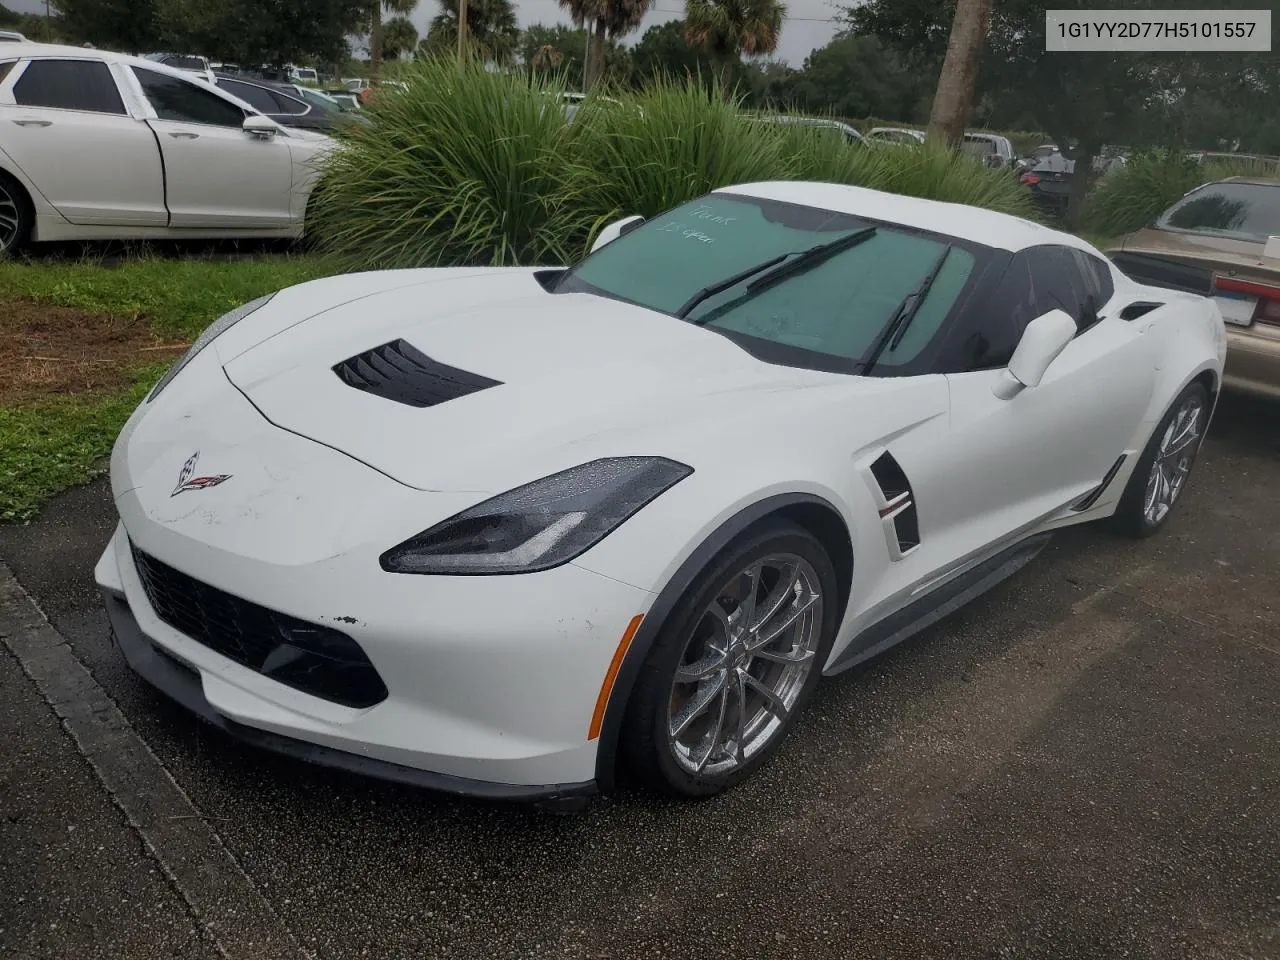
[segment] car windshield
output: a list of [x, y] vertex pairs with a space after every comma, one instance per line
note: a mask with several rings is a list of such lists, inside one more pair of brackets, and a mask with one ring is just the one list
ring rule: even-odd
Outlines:
[[703, 289], [748, 270], [876, 226], [872, 236], [777, 283], [750, 289], [750, 282], [765, 275], [765, 268], [700, 302], [684, 319], [731, 336], [749, 349], [767, 344], [788, 352], [780, 361], [823, 369], [854, 370], [865, 364], [887, 324], [935, 265], [950, 242], [951, 252], [904, 336], [877, 360], [877, 366], [893, 367], [913, 361], [940, 328], [973, 272], [982, 247], [822, 209], [731, 194], [711, 194], [653, 219], [595, 252], [561, 278], [555, 291], [594, 293], [674, 315]]
[[300, 98], [323, 111], [336, 111], [340, 109], [338, 102], [330, 97], [306, 87], [298, 86], [293, 91]]
[[981, 139], [974, 139], [966, 138], [962, 144], [962, 149], [966, 152], [978, 156], [988, 156], [996, 152], [996, 147], [993, 142]]
[[1157, 222], [1158, 227], [1265, 242], [1269, 236], [1280, 235], [1280, 185], [1234, 182], [1223, 182], [1209, 185], [1192, 192], [1166, 211]]
[[187, 70], [198, 70], [202, 71], [206, 68], [203, 60], [194, 57], [174, 56], [167, 56], [162, 61], [165, 65], [176, 69]]

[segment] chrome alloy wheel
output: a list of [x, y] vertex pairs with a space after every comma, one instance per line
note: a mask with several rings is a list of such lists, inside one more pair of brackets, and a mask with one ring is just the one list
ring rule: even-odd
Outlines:
[[0, 181], [0, 254], [11, 248], [17, 240], [21, 219], [20, 210], [16, 199], [12, 193], [12, 189]]
[[1171, 420], [1162, 438], [1152, 466], [1144, 498], [1144, 516], [1153, 527], [1161, 523], [1181, 493], [1198, 450], [1203, 427], [1205, 407], [1200, 397], [1193, 395], [1186, 398]]
[[724, 775], [743, 765], [769, 743], [789, 716], [815, 667], [822, 632], [823, 612], [819, 577], [809, 562], [794, 554], [775, 554], [759, 559], [727, 581], [696, 623], [676, 669], [668, 702], [667, 726], [671, 750], [679, 765], [690, 773], [706, 776]]

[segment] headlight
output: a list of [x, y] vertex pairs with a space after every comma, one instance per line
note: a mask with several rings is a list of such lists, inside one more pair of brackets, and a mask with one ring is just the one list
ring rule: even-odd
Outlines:
[[450, 518], [382, 554], [381, 567], [388, 572], [424, 574], [504, 574], [534, 572], [563, 564], [589, 549], [652, 500], [692, 472], [692, 467], [663, 458], [635, 457], [596, 460], [501, 494]]
[[203, 348], [232, 326], [269, 302], [275, 294], [273, 293], [246, 303], [223, 315], [212, 323], [197, 339], [182, 357], [175, 362], [147, 396], [146, 402], [152, 401]]

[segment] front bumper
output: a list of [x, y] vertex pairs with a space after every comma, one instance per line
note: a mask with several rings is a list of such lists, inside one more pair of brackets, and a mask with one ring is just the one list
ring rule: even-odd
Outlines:
[[1260, 396], [1280, 399], [1280, 328], [1273, 333], [1271, 328], [1234, 328], [1228, 325], [1227, 332], [1227, 358], [1224, 373], [1224, 384], [1227, 388]]
[[[382, 602], [380, 619], [345, 626], [386, 681], [390, 696], [370, 708], [349, 708], [286, 686], [232, 660], [170, 627], [153, 610], [139, 577], [123, 522], [94, 571], [120, 650], [132, 668], [156, 688], [208, 722], [253, 745], [326, 766], [443, 791], [487, 798], [556, 800], [595, 792], [597, 740], [587, 738], [593, 709], [613, 654], [630, 618], [647, 607], [651, 594], [570, 565], [522, 577], [424, 578], [375, 573], [369, 582], [323, 576], [314, 570], [276, 571], [245, 599], [272, 607], [276, 581], [312, 578], [325, 605], [344, 602], [343, 591], [366, 602], [381, 587], [386, 601], [405, 589], [417, 595], [416, 602]], [[224, 567], [204, 549], [161, 556], [207, 582], [217, 582]], [[296, 595], [297, 584], [284, 583], [282, 595]], [[251, 592], [243, 581], [233, 587], [239, 595]]]

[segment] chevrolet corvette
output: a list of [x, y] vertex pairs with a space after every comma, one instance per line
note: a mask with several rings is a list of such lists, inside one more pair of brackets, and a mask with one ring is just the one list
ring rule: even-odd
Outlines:
[[243, 305], [215, 322], [139, 404], [114, 446], [110, 475], [120, 522], [95, 571], [119, 648], [136, 673], [204, 719], [249, 743], [324, 765], [463, 794], [568, 805], [615, 785], [619, 772], [678, 797], [710, 796], [744, 779], [776, 752], [819, 681], [881, 653], [1017, 571], [1059, 527], [1100, 520], [1139, 538], [1159, 531], [1182, 495], [1222, 384], [1224, 323], [1212, 298], [1134, 283], [1082, 239], [994, 212], [837, 185], [789, 182], [725, 187], [647, 221], [632, 216], [604, 228], [588, 256], [569, 268], [437, 268], [352, 274], [305, 283]]

